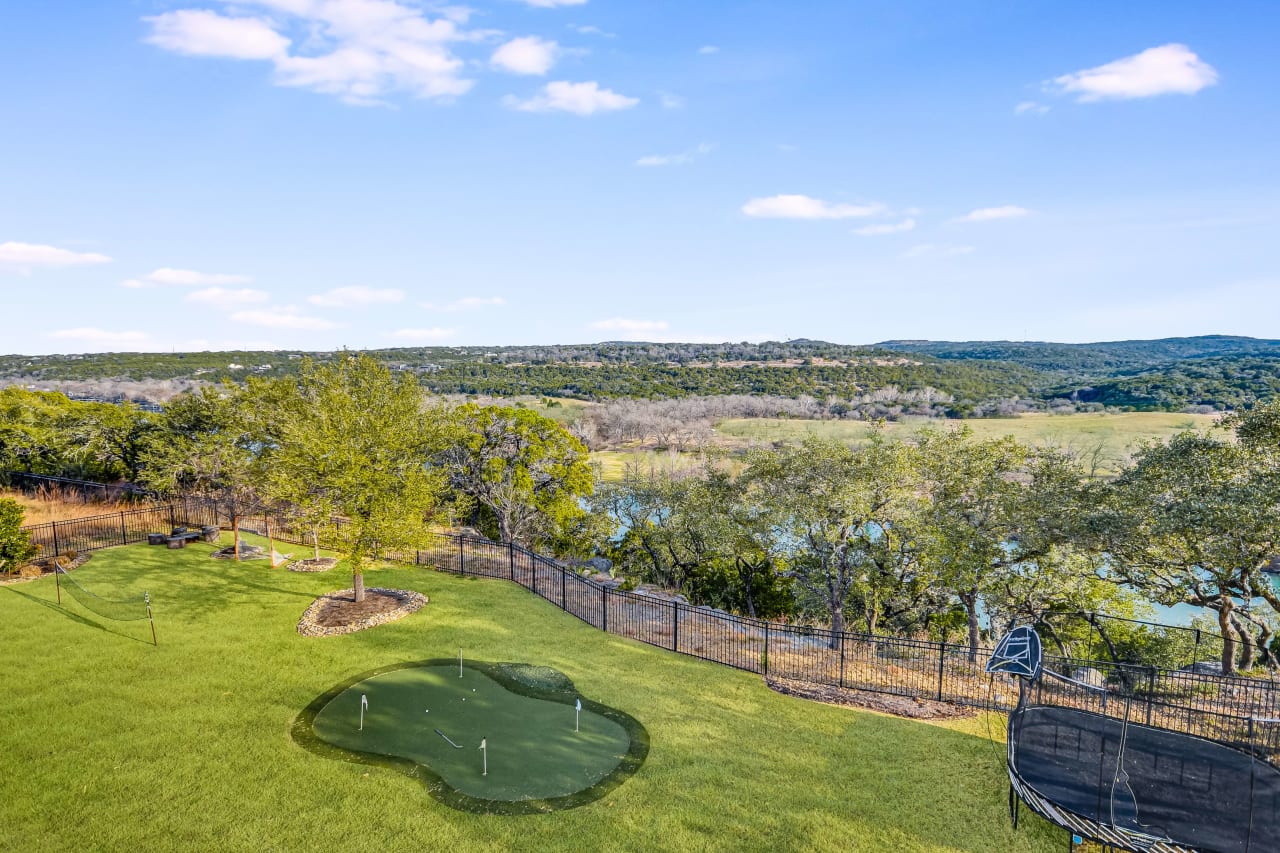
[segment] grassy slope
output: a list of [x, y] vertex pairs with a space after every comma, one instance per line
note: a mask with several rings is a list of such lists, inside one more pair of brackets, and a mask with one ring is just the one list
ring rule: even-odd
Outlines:
[[[306, 575], [206, 559], [211, 546], [196, 544], [183, 551], [135, 546], [98, 553], [76, 576], [99, 593], [149, 590], [156, 606], [160, 646], [151, 647], [146, 622], [108, 623], [72, 603], [58, 610], [51, 580], [0, 588], [0, 646], [5, 650], [4, 692], [0, 694], [0, 849], [327, 849], [610, 850], [663, 849], [916, 851], [1044, 851], [1061, 849], [1063, 835], [1034, 819], [1014, 834], [1006, 817], [1002, 749], [979, 736], [983, 727], [971, 720], [952, 729], [804, 702], [770, 692], [757, 677], [602, 634], [513, 585], [398, 566], [370, 573], [368, 584], [420, 589], [432, 598], [426, 609], [400, 622], [345, 637], [306, 640], [295, 633], [295, 621], [316, 595], [348, 583], [344, 574]], [[486, 817], [449, 810], [430, 799], [414, 779], [386, 770], [318, 758], [292, 743], [288, 730], [300, 708], [338, 681], [387, 663], [455, 654], [461, 645], [475, 659], [526, 661], [555, 667], [571, 677], [583, 694], [635, 715], [650, 731], [653, 751], [639, 773], [606, 799], [578, 809], [540, 816]]]

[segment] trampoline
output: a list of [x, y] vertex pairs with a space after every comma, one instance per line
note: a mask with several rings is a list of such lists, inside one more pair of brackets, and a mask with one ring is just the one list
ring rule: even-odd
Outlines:
[[[1155, 721], [1216, 734], [1211, 738], [1147, 722], [1136, 711], [1151, 706], [1108, 687], [1088, 685], [1045, 669], [1020, 678], [1020, 700], [1009, 720], [1008, 753], [1011, 816], [1017, 821], [1018, 802], [1080, 838], [1136, 853], [1269, 853], [1280, 850], [1280, 769], [1269, 762], [1280, 721], [1220, 715], [1186, 707], [1160, 706]], [[993, 672], [1007, 672], [1007, 667], [993, 660]]]

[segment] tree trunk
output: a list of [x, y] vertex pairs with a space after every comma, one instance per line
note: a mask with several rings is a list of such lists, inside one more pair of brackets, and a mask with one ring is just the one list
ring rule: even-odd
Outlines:
[[353, 579], [354, 599], [357, 603], [365, 601], [364, 579], [362, 572], [357, 571], [353, 573]]
[[843, 602], [832, 604], [831, 613], [832, 636], [829, 644], [829, 648], [837, 650], [840, 646], [840, 636], [844, 630], [844, 625]]
[[976, 592], [962, 594], [959, 596], [966, 610], [968, 627], [969, 660], [976, 663], [978, 656], [978, 649], [980, 641], [980, 631], [977, 608], [977, 596]]
[[313, 527], [312, 531], [313, 535], [313, 541], [314, 557], [317, 562], [320, 558], [320, 548], [318, 540], [318, 528]]
[[1102, 625], [1097, 621], [1096, 616], [1091, 618], [1091, 622], [1106, 646], [1112, 662], [1117, 663], [1119, 662], [1117, 651], [1114, 643]]
[[1218, 618], [1220, 629], [1223, 639], [1223, 647], [1220, 661], [1223, 675], [1235, 675], [1235, 658], [1236, 646], [1234, 629], [1231, 624], [1234, 605], [1229, 597], [1224, 597], [1220, 603], [1218, 610]]
[[240, 519], [239, 515], [232, 515], [233, 534], [234, 556], [235, 561], [241, 562], [240, 543]]

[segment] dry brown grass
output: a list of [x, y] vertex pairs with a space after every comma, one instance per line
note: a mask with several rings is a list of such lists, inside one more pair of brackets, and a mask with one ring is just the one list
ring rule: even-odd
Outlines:
[[25, 510], [23, 525], [28, 526], [57, 521], [65, 521], [103, 514], [140, 509], [147, 505], [142, 502], [86, 499], [72, 490], [65, 490], [55, 487], [41, 487], [36, 493], [28, 494], [12, 489], [0, 489], [0, 498], [10, 498], [21, 504]]

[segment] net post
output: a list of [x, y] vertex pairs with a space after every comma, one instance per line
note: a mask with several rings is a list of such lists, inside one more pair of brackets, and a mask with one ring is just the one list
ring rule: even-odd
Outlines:
[[153, 641], [153, 646], [158, 646], [152, 611], [149, 598], [149, 593], [144, 592], [144, 600], [146, 604], [147, 617], [150, 624]]

